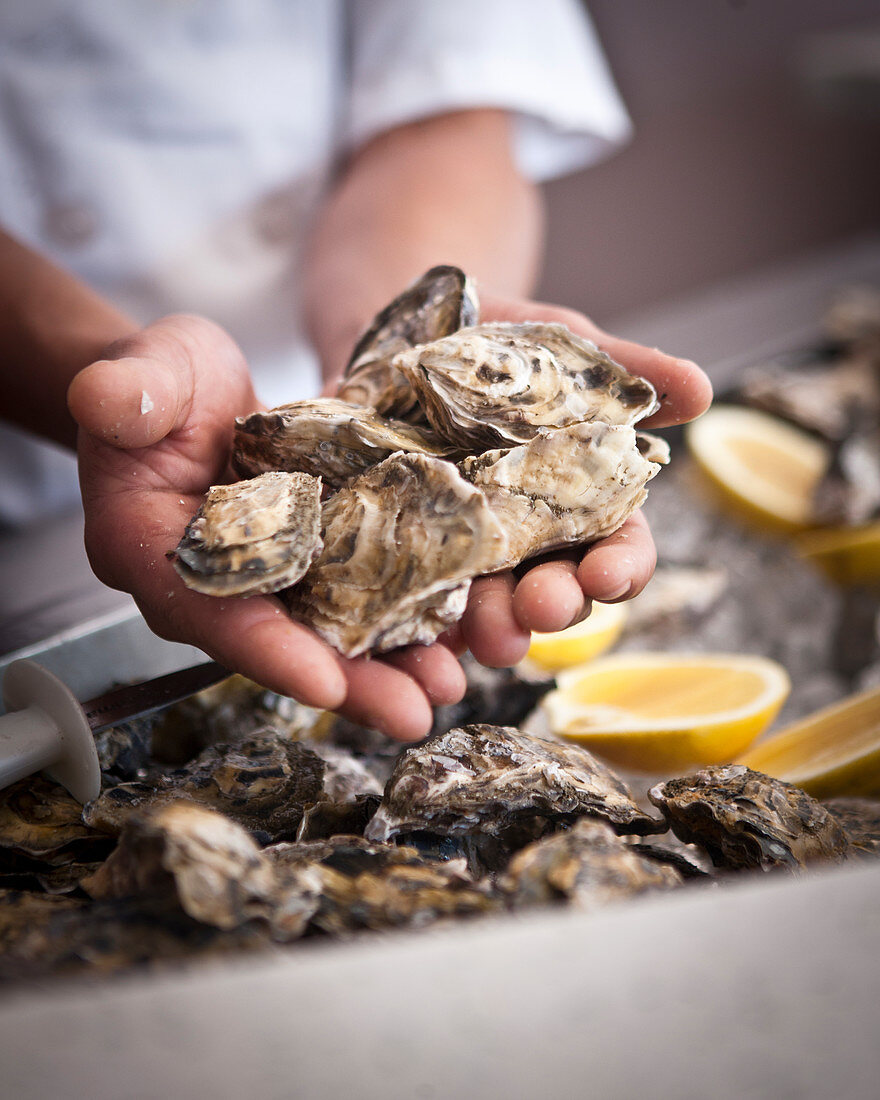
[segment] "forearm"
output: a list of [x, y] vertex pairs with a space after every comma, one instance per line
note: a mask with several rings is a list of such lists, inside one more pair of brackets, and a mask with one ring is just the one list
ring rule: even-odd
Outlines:
[[74, 277], [0, 231], [0, 347], [4, 348], [0, 373], [0, 408], [4, 419], [71, 448], [76, 440], [76, 425], [67, 410], [66, 391], [75, 373], [98, 357], [107, 344], [136, 328], [134, 323]]
[[508, 117], [498, 110], [473, 110], [432, 118], [395, 129], [369, 143], [347, 165], [325, 203], [312, 237], [305, 288], [306, 320], [328, 378], [340, 373], [357, 337], [376, 312], [412, 280], [437, 263], [456, 264], [496, 294], [527, 295], [536, 276], [543, 234], [543, 215], [538, 189], [518, 174], [512, 156]]

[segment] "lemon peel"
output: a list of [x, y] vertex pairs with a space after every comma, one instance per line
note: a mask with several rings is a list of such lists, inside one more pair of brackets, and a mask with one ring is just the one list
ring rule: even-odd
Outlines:
[[581, 622], [557, 632], [548, 633], [533, 632], [527, 658], [542, 669], [552, 671], [568, 668], [591, 660], [607, 650], [617, 641], [624, 628], [628, 612], [625, 604], [608, 604], [594, 601], [589, 616]]

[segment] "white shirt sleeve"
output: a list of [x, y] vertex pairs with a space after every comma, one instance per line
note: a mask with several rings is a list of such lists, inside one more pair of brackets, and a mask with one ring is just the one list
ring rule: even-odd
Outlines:
[[354, 148], [388, 128], [445, 111], [474, 107], [499, 107], [513, 112], [515, 119], [515, 149], [518, 165], [527, 177], [539, 181], [582, 168], [605, 156], [630, 136], [631, 123], [615, 87], [590, 20], [577, 0], [352, 0], [350, 36], [350, 91], [342, 138], [344, 149]]

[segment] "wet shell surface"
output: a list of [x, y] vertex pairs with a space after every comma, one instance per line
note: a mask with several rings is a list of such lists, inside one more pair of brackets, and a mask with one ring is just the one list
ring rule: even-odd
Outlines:
[[329, 487], [338, 488], [398, 450], [450, 458], [457, 454], [456, 448], [439, 439], [434, 432], [426, 427], [380, 417], [376, 410], [333, 398], [297, 402], [236, 420], [232, 457], [233, 468], [241, 477], [251, 477], [269, 471], [301, 471], [319, 478]]
[[320, 550], [320, 481], [305, 473], [271, 472], [250, 480], [211, 488], [205, 502], [190, 523], [174, 554], [174, 567], [191, 589], [210, 595], [250, 595], [272, 593], [296, 583], [304, 574]]
[[664, 865], [639, 854], [603, 822], [585, 818], [577, 821], [571, 829], [540, 839], [514, 855], [500, 885], [516, 908], [563, 901], [570, 902], [578, 909], [588, 911], [644, 893], [673, 888], [682, 885], [682, 875], [670, 865]]
[[478, 724], [450, 730], [404, 752], [391, 775], [378, 811], [365, 830], [366, 839], [383, 842], [397, 835], [417, 831], [450, 836], [479, 832], [496, 837], [518, 823], [539, 817], [566, 821], [585, 815], [603, 818], [621, 832], [646, 833], [665, 831], [665, 826], [640, 810], [624, 782], [582, 748], [526, 735], [513, 728]]
[[440, 436], [474, 452], [526, 442], [541, 428], [561, 428], [573, 423], [598, 419], [609, 424], [632, 425], [658, 408], [655, 389], [644, 379], [633, 376], [594, 345], [559, 324], [513, 324], [495, 323], [475, 326], [398, 356], [393, 362], [412, 385], [431, 425]]
[[643, 456], [636, 445], [636, 434], [631, 427], [594, 422], [577, 424], [557, 430], [540, 429], [527, 443], [505, 450], [496, 450], [465, 459], [459, 466], [465, 478], [484, 492], [492, 510], [507, 531], [509, 547], [505, 565], [513, 566], [534, 555], [574, 543], [593, 541], [618, 529], [647, 496], [646, 484], [661, 467]]
[[708, 767], [692, 775], [667, 781], [650, 788], [649, 798], [663, 813], [676, 835], [685, 842], [698, 844], [707, 850], [716, 866], [734, 869], [751, 868], [772, 869], [778, 867], [797, 869], [818, 861], [838, 861], [846, 858], [849, 846], [844, 830], [829, 810], [798, 788], [739, 765]]
[[298, 742], [288, 740], [274, 731], [264, 731], [238, 743], [212, 745], [186, 766], [159, 777], [153, 782], [135, 782], [120, 784], [105, 791], [84, 810], [83, 819], [90, 827], [112, 834], [119, 833], [131, 816], [142, 813], [149, 807], [184, 799], [224, 813], [251, 833], [261, 843], [295, 838], [306, 806], [320, 800], [323, 794], [324, 763], [316, 754]]
[[290, 611], [348, 657], [432, 640], [463, 613], [472, 577], [498, 568], [507, 558], [507, 536], [482, 492], [464, 480], [452, 464], [428, 456], [399, 453], [379, 464], [333, 496], [323, 507], [323, 550], [304, 581], [287, 595]]
[[432, 342], [453, 333], [462, 327], [475, 325], [479, 315], [479, 305], [474, 285], [461, 269], [448, 265], [441, 265], [431, 269], [407, 288], [379, 313], [354, 348], [337, 395], [342, 399], [361, 405], [372, 406], [385, 416], [420, 416], [416, 395], [407, 379], [392, 363], [396, 355], [415, 346]]

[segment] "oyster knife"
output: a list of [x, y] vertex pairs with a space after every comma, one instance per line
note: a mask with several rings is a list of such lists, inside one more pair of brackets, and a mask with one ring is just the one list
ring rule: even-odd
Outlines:
[[170, 673], [142, 683], [115, 689], [81, 705], [63, 682], [36, 662], [24, 659], [9, 664], [3, 682], [3, 698], [7, 713], [0, 717], [0, 789], [36, 771], [43, 771], [81, 802], [91, 801], [100, 793], [100, 769], [93, 734], [109, 727], [159, 710], [229, 676], [231, 672], [215, 662], [209, 662]]

